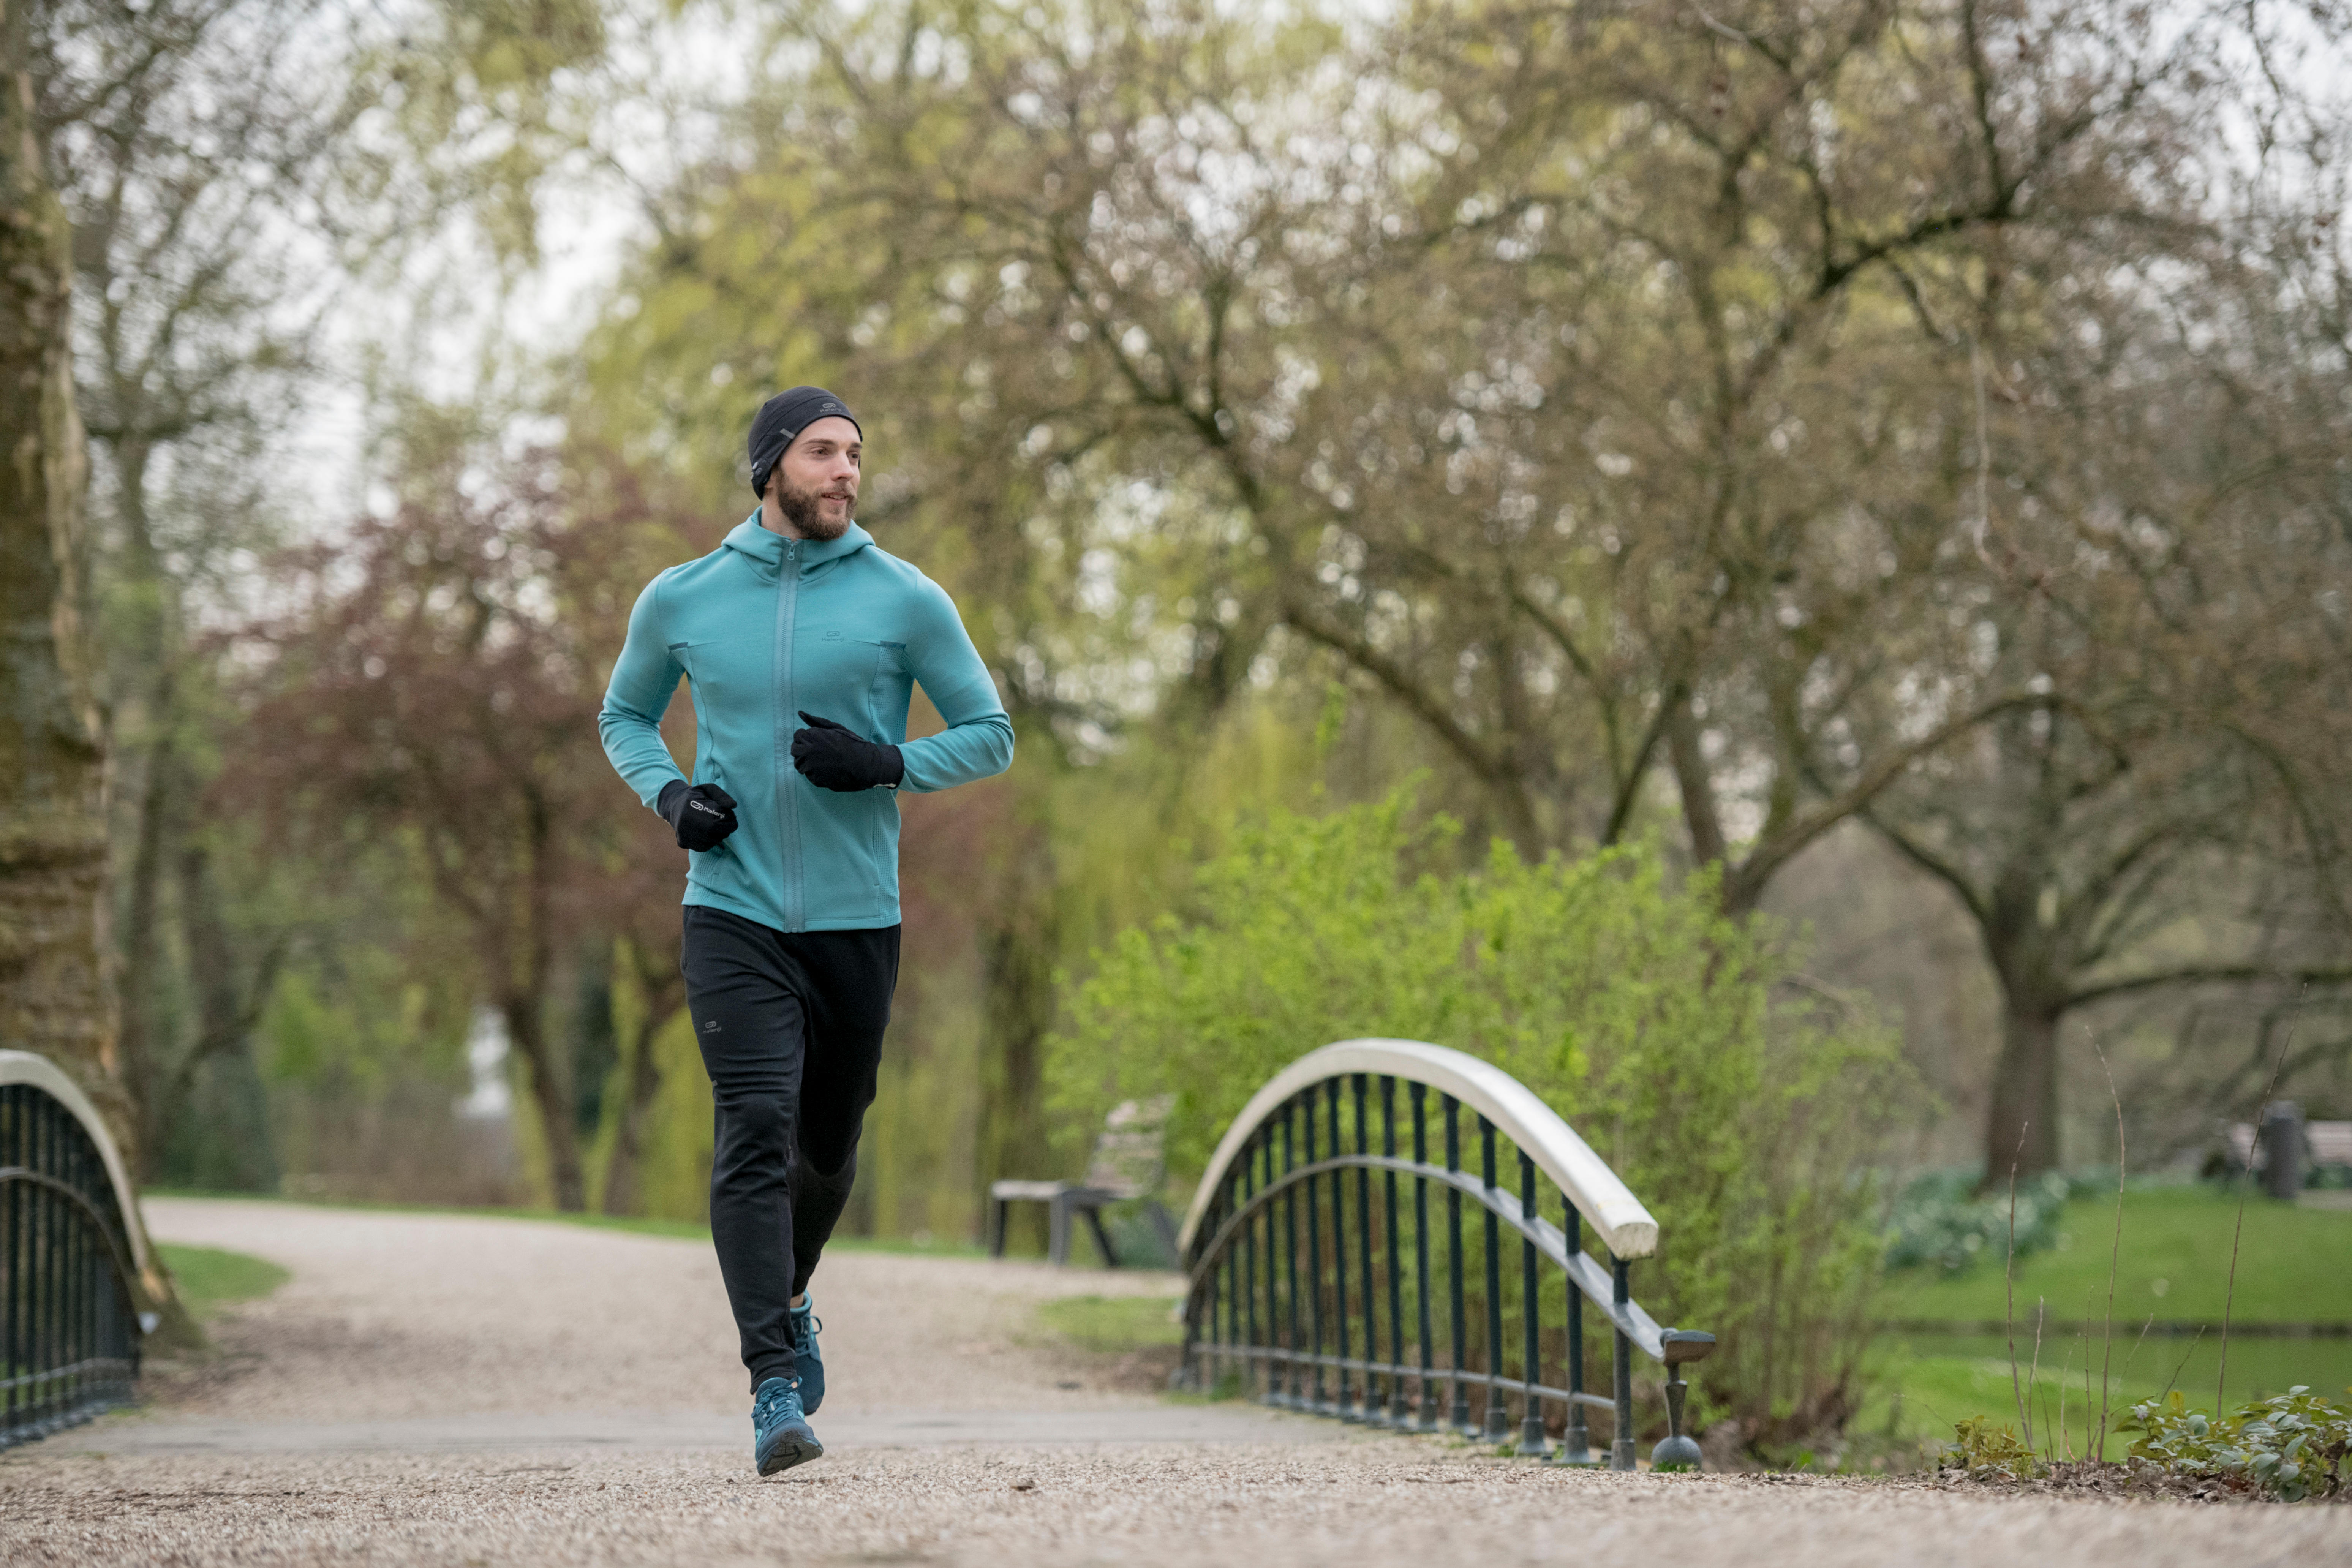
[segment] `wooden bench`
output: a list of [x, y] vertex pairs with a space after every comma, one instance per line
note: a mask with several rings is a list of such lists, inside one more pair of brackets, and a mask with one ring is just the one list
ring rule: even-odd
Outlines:
[[1097, 1139], [1084, 1176], [1080, 1181], [1000, 1180], [991, 1185], [991, 1256], [1003, 1257], [1011, 1204], [1039, 1201], [1048, 1205], [1050, 1262], [1058, 1267], [1067, 1263], [1072, 1219], [1083, 1219], [1108, 1268], [1121, 1263], [1100, 1217], [1101, 1209], [1111, 1203], [1139, 1200], [1170, 1259], [1176, 1256], [1176, 1230], [1172, 1219], [1157, 1196], [1165, 1171], [1163, 1150], [1166, 1121], [1173, 1097], [1160, 1097], [1150, 1101], [1123, 1101], [1110, 1111]]
[[[2306, 1169], [2324, 1167], [2352, 1167], [2352, 1121], [2315, 1121], [2303, 1123]], [[2228, 1126], [2227, 1140], [2230, 1160], [2242, 1170], [2253, 1168], [2259, 1131], [2253, 1123], [2241, 1122]]]

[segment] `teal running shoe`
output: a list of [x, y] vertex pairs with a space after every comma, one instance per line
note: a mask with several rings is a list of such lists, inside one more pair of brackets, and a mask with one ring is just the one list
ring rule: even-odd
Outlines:
[[754, 1455], [759, 1475], [765, 1477], [822, 1456], [824, 1447], [807, 1423], [802, 1405], [798, 1382], [772, 1377], [762, 1382], [756, 1393], [752, 1418], [755, 1438]]
[[823, 1325], [814, 1315], [814, 1296], [803, 1292], [803, 1306], [788, 1309], [788, 1331], [794, 1353], [804, 1414], [813, 1415], [822, 1404], [825, 1388], [824, 1371], [816, 1338]]

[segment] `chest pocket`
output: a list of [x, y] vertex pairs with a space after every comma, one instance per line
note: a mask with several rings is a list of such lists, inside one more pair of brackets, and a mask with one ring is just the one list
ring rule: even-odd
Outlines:
[[833, 627], [800, 641], [795, 655], [793, 680], [794, 705], [846, 722], [862, 722], [863, 710], [882, 661], [883, 646], [876, 640], [857, 637]]

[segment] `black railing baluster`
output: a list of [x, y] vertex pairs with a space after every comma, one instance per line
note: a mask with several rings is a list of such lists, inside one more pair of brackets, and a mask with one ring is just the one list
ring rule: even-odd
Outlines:
[[[46, 1291], [49, 1321], [46, 1367], [50, 1401], [47, 1426], [52, 1432], [63, 1425], [68, 1330], [67, 1284], [70, 1255], [65, 1201], [54, 1189], [49, 1189], [52, 1199], [50, 1213], [49, 1274]], [[47, 1169], [55, 1172], [64, 1164], [63, 1113], [52, 1110]]]
[[[1268, 1212], [1262, 1209], [1248, 1214], [1242, 1227], [1246, 1283], [1247, 1343], [1261, 1348], [1271, 1345], [1274, 1330], [1270, 1294], [1266, 1295], [1267, 1310], [1263, 1332], [1259, 1326], [1260, 1290], [1271, 1291], [1272, 1249], [1269, 1231], [1262, 1258], [1260, 1252], [1260, 1236], [1269, 1218]], [[1258, 1173], [1259, 1152], [1265, 1137], [1263, 1127], [1242, 1149], [1246, 1200], [1253, 1201], [1260, 1190]], [[1253, 1356], [1246, 1369], [1245, 1387], [1251, 1398], [1262, 1397], [1260, 1372], [1270, 1373], [1270, 1362], [1263, 1356]]]
[[[1348, 1362], [1350, 1341], [1346, 1281], [1347, 1269], [1345, 1184], [1343, 1173], [1335, 1167], [1330, 1179], [1332, 1288], [1336, 1349], [1337, 1396], [1331, 1413], [1344, 1420], [1354, 1421]], [[1325, 1105], [1328, 1126], [1328, 1157], [1336, 1163], [1342, 1155], [1339, 1079], [1335, 1078], [1326, 1080]], [[1310, 1098], [1310, 1117], [1315, 1109]], [[1318, 1256], [1318, 1269], [1319, 1279], [1321, 1265]]]
[[[1449, 1420], [1466, 1436], [1476, 1436], [1476, 1428], [1470, 1424], [1465, 1372], [1465, 1319], [1461, 1192], [1452, 1181], [1447, 1183], [1452, 1371]], [[1451, 1176], [1461, 1173], [1457, 1100], [1448, 1094], [1443, 1100], [1447, 1174]]]
[[[1305, 1382], [1297, 1357], [1301, 1340], [1299, 1319], [1297, 1269], [1297, 1185], [1289, 1184], [1282, 1192], [1285, 1213], [1284, 1258], [1287, 1301], [1287, 1331], [1286, 1346], [1286, 1404], [1295, 1407], [1304, 1405]], [[1283, 1169], [1286, 1178], [1294, 1168], [1294, 1131], [1296, 1098], [1284, 1105], [1282, 1127]]]
[[[57, 1282], [59, 1267], [58, 1198], [53, 1188], [40, 1188], [43, 1204], [41, 1242], [43, 1263], [38, 1274], [38, 1339], [35, 1362], [41, 1371], [38, 1430], [45, 1435], [51, 1429], [57, 1381], [49, 1373], [57, 1363]], [[54, 1170], [56, 1160], [56, 1104], [44, 1099], [39, 1170]]]
[[[63, 1197], [52, 1188], [49, 1224], [49, 1274], [47, 1287], [48, 1322], [47, 1369], [49, 1405], [47, 1427], [53, 1431], [62, 1426], [67, 1362], [68, 1303], [65, 1286], [69, 1264], [68, 1227]], [[64, 1163], [63, 1111], [53, 1108], [50, 1116], [49, 1143], [45, 1168], [56, 1172]]]
[[[1318, 1178], [1310, 1173], [1304, 1179], [1307, 1227], [1307, 1301], [1312, 1391], [1306, 1407], [1318, 1414], [1330, 1413], [1324, 1354], [1324, 1298]], [[1311, 1169], [1318, 1162], [1316, 1093], [1311, 1086], [1301, 1093], [1303, 1118], [1303, 1164]]]
[[[38, 1199], [38, 1190], [16, 1184], [10, 1184], [12, 1222], [11, 1426], [12, 1436], [30, 1427], [34, 1389], [24, 1379], [34, 1359], [34, 1234]], [[37, 1156], [33, 1138], [32, 1092], [18, 1089], [12, 1154], [13, 1163], [30, 1168]]]
[[[25, 1273], [19, 1251], [23, 1227], [21, 1210], [24, 1190], [21, 1184], [9, 1183], [5, 1189], [5, 1335], [0, 1335], [0, 1375], [5, 1378], [5, 1427], [0, 1427], [0, 1439], [12, 1439], [20, 1426], [19, 1387], [16, 1379], [24, 1360], [20, 1348], [20, 1304]], [[12, 1084], [0, 1090], [0, 1163], [15, 1167], [27, 1163], [22, 1144], [24, 1089]]]
[[[86, 1226], [76, 1226], [81, 1257], [75, 1276], [79, 1298], [78, 1316], [77, 1363], [84, 1369], [77, 1377], [78, 1394], [83, 1398], [95, 1392], [97, 1371], [90, 1363], [95, 1352], [94, 1285], [98, 1238]], [[93, 1152], [85, 1139], [78, 1139], [77, 1161], [83, 1172], [82, 1188], [87, 1194], [95, 1187], [90, 1176]]]
[[1633, 1428], [1632, 1398], [1632, 1342], [1622, 1327], [1624, 1310], [1631, 1302], [1627, 1262], [1611, 1254], [1614, 1328], [1613, 1347], [1614, 1396], [1615, 1405], [1611, 1468], [1626, 1472], [1636, 1468], [1636, 1447]]
[[[1368, 1369], [1379, 1361], [1374, 1272], [1370, 1167], [1360, 1162], [1357, 1168], [1357, 1206], [1361, 1314], [1366, 1370], [1361, 1384], [1361, 1419], [1374, 1423], [1381, 1418], [1382, 1411], [1372, 1372]], [[1353, 1075], [1351, 1085], [1358, 1158], [1361, 1161], [1370, 1153], [1370, 1126], [1366, 1110], [1367, 1079], [1362, 1073]]]
[[[47, 1192], [37, 1186], [27, 1189], [26, 1205], [26, 1266], [27, 1281], [24, 1321], [24, 1352], [16, 1372], [24, 1394], [23, 1426], [27, 1433], [38, 1436], [45, 1392], [33, 1372], [42, 1362], [42, 1303], [39, 1284], [42, 1274], [42, 1249], [46, 1245], [45, 1213]], [[43, 1154], [45, 1112], [37, 1100], [28, 1117], [26, 1165], [38, 1170]]]
[[[45, 1371], [49, 1405], [46, 1420], [47, 1430], [54, 1431], [63, 1425], [68, 1324], [66, 1286], [69, 1252], [65, 1201], [52, 1187], [49, 1216], [48, 1274], [45, 1290], [48, 1325]], [[49, 1118], [50, 1124], [45, 1168], [55, 1173], [64, 1162], [63, 1113], [53, 1107]]]
[[1503, 1329], [1496, 1159], [1495, 1127], [1483, 1114], [1478, 1118], [1485, 1200], [1482, 1204], [1486, 1300], [1487, 1397], [1484, 1426], [1485, 1440], [1499, 1443], [1508, 1437], [1509, 1428], [1503, 1382]]
[[[1248, 1212], [1255, 1192], [1255, 1136], [1242, 1149], [1240, 1206], [1244, 1215], [1241, 1232], [1242, 1304], [1245, 1318], [1241, 1342], [1245, 1352], [1258, 1348], [1256, 1289], [1256, 1253], [1257, 1216]], [[1257, 1393], [1258, 1357], [1245, 1353], [1241, 1365], [1242, 1386], [1246, 1395], [1254, 1398]]]
[[1279, 1404], [1286, 1404], [1290, 1353], [1293, 1348], [1289, 1335], [1290, 1315], [1284, 1285], [1287, 1275], [1281, 1229], [1289, 1197], [1279, 1190], [1279, 1124], [1271, 1124], [1268, 1131], [1265, 1147], [1265, 1251], [1267, 1320], [1265, 1330], [1268, 1351], [1277, 1352], [1267, 1359], [1269, 1398]]
[[1213, 1355], [1215, 1345], [1215, 1315], [1218, 1310], [1215, 1270], [1205, 1275], [1190, 1278], [1181, 1316], [1178, 1382], [1180, 1386], [1198, 1386], [1201, 1368], [1206, 1359]]
[[[68, 1226], [64, 1238], [67, 1264], [63, 1278], [65, 1330], [62, 1344], [62, 1364], [68, 1370], [60, 1382], [61, 1401], [67, 1407], [78, 1406], [82, 1396], [84, 1363], [82, 1334], [84, 1245], [87, 1228], [79, 1223]], [[79, 1136], [67, 1136], [60, 1165], [68, 1182], [78, 1190], [84, 1190]]]
[[[13, 1438], [18, 1426], [18, 1388], [16, 1376], [21, 1363], [18, 1346], [19, 1302], [23, 1274], [19, 1256], [21, 1184], [9, 1183], [0, 1198], [5, 1205], [5, 1230], [0, 1240], [5, 1246], [5, 1279], [0, 1288], [0, 1378], [5, 1381], [5, 1426], [0, 1426], [0, 1442]], [[0, 1163], [14, 1167], [25, 1163], [20, 1146], [22, 1090], [16, 1085], [0, 1088]]]
[[1265, 1310], [1263, 1343], [1269, 1353], [1261, 1360], [1265, 1376], [1264, 1397], [1270, 1403], [1281, 1404], [1280, 1363], [1273, 1353], [1282, 1342], [1283, 1324], [1279, 1310], [1279, 1254], [1277, 1199], [1274, 1195], [1276, 1128], [1269, 1122], [1259, 1143], [1265, 1179], [1262, 1190], [1267, 1196], [1261, 1212], [1264, 1247], [1262, 1258]]
[[[1388, 1423], [1394, 1427], [1407, 1426], [1411, 1418], [1405, 1393], [1402, 1278], [1397, 1173], [1392, 1165], [1383, 1170], [1385, 1237], [1385, 1266], [1387, 1274], [1391, 1369], [1388, 1382]], [[1392, 1161], [1397, 1155], [1395, 1116], [1395, 1078], [1391, 1075], [1381, 1075], [1382, 1154]]]
[[1276, 1194], [1276, 1151], [1279, 1138], [1279, 1126], [1269, 1126], [1265, 1151], [1266, 1186], [1269, 1197], [1265, 1212], [1267, 1321], [1266, 1331], [1268, 1350], [1279, 1350], [1280, 1356], [1267, 1358], [1267, 1399], [1277, 1405], [1288, 1404], [1287, 1380], [1291, 1343], [1283, 1310], [1282, 1279], [1285, 1274], [1280, 1233], [1281, 1210], [1287, 1202], [1287, 1194]]
[[[1572, 1277], [1566, 1290], [1567, 1329], [1567, 1388], [1570, 1396], [1567, 1409], [1562, 1444], [1556, 1457], [1560, 1464], [1583, 1467], [1597, 1463], [1591, 1451], [1586, 1407], [1580, 1399], [1585, 1391], [1583, 1292]], [[1566, 1255], [1571, 1260], [1581, 1255], [1581, 1217], [1572, 1200], [1563, 1192], [1563, 1224]]]
[[[1228, 1353], [1223, 1373], [1223, 1386], [1234, 1393], [1253, 1392], [1248, 1373], [1253, 1363], [1247, 1352], [1253, 1342], [1245, 1326], [1245, 1313], [1254, 1318], [1249, 1294], [1254, 1282], [1248, 1271], [1245, 1247], [1233, 1247], [1226, 1249], [1231, 1269], [1228, 1283]], [[1245, 1198], [1241, 1173], [1236, 1173], [1228, 1189], [1230, 1207], [1238, 1215]]]
[[1420, 1424], [1422, 1430], [1435, 1430], [1439, 1425], [1436, 1387], [1433, 1373], [1433, 1335], [1430, 1282], [1431, 1269], [1428, 1240], [1427, 1159], [1424, 1086], [1416, 1081], [1410, 1085], [1414, 1167], [1415, 1237], [1420, 1384]]
[[[1239, 1254], [1229, 1248], [1225, 1254], [1224, 1291], [1225, 1324], [1223, 1340], [1223, 1351], [1212, 1377], [1210, 1392], [1213, 1394], [1227, 1384], [1243, 1342], [1241, 1337], [1241, 1268]], [[1229, 1214], [1235, 1208], [1236, 1185], [1230, 1179], [1225, 1185], [1225, 1196], [1221, 1207]]]
[[1540, 1380], [1540, 1300], [1537, 1247], [1532, 1234], [1539, 1214], [1536, 1164], [1524, 1149], [1519, 1154], [1523, 1217], [1528, 1228], [1522, 1240], [1523, 1378], [1525, 1384], [1521, 1433], [1517, 1451], [1522, 1457], [1544, 1457], [1549, 1451], [1540, 1397], [1536, 1391]]
[[1193, 1375], [1202, 1356], [1201, 1330], [1202, 1315], [1198, 1305], [1204, 1295], [1209, 1300], [1212, 1332], [1208, 1339], [1212, 1352], [1214, 1344], [1213, 1323], [1215, 1305], [1215, 1277], [1213, 1271], [1206, 1280], [1193, 1280], [1188, 1292], [1187, 1309], [1182, 1315], [1179, 1378]]

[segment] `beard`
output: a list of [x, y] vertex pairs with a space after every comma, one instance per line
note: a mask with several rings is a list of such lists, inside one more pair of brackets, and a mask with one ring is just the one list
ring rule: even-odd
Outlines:
[[797, 487], [780, 475], [776, 483], [776, 503], [782, 515], [802, 537], [819, 542], [829, 542], [843, 536], [850, 521], [847, 508], [840, 518], [828, 519], [822, 513], [819, 491]]

